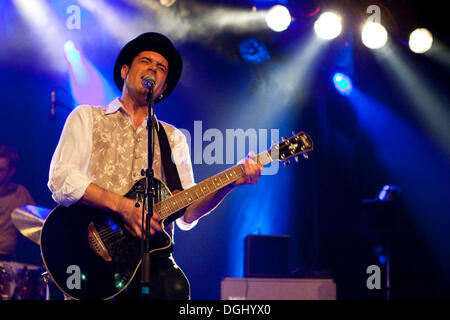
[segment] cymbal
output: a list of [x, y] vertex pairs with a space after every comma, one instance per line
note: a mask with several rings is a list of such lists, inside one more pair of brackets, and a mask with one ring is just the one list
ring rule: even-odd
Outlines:
[[40, 239], [41, 229], [44, 222], [46, 218], [52, 210], [46, 208], [32, 205], [27, 205], [20, 207], [16, 208], [11, 214], [12, 221], [15, 226], [23, 235], [37, 244], [40, 245]]

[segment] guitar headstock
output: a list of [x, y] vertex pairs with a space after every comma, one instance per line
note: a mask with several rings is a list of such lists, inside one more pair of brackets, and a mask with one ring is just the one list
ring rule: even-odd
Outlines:
[[289, 159], [294, 157], [297, 162], [298, 160], [298, 155], [302, 154], [306, 158], [308, 158], [308, 153], [313, 150], [313, 142], [309, 135], [303, 132], [295, 133], [289, 138], [283, 137], [281, 142], [277, 144], [272, 145], [270, 150], [270, 154], [273, 160], [281, 161], [285, 162], [285, 165], [289, 164]]

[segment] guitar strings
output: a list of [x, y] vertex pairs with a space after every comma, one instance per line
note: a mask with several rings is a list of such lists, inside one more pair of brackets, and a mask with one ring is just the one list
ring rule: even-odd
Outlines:
[[99, 231], [98, 232], [98, 233], [103, 241], [109, 241], [116, 236], [121, 236], [120, 231], [121, 230], [112, 230], [111, 226], [106, 228]]

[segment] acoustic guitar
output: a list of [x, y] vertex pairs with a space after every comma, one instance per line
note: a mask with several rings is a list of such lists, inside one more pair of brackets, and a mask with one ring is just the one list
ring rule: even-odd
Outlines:
[[[119, 215], [82, 204], [75, 204], [69, 207], [59, 205], [49, 214], [44, 222], [41, 233], [40, 248], [44, 264], [51, 278], [63, 293], [73, 299], [89, 299], [94, 300], [114, 298], [132, 285], [136, 285], [140, 274], [142, 253], [141, 239], [130, 233]], [[241, 178], [244, 174], [243, 165], [238, 164], [197, 184], [191, 188], [172, 194], [164, 183], [157, 179], [153, 181], [156, 194], [160, 195], [159, 199], [155, 198], [153, 208], [161, 218], [162, 232], [151, 237], [151, 261], [162, 257], [169, 257], [172, 250], [172, 236], [164, 229], [183, 214], [183, 209], [198, 200]], [[154, 298], [189, 299], [189, 283], [181, 270], [172, 259], [162, 267], [151, 265], [151, 277], [153, 284], [150, 289]], [[256, 156], [257, 161], [264, 165], [277, 161], [288, 163], [293, 156], [298, 160], [298, 155], [308, 156], [308, 152], [313, 151], [313, 142], [307, 133], [300, 132], [289, 138], [283, 137], [282, 141]], [[145, 178], [136, 183], [125, 196], [143, 202]]]

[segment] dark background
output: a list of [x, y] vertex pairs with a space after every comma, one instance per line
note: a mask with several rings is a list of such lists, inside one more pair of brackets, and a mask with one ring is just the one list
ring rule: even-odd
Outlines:
[[[308, 16], [315, 8], [326, 9], [327, 3], [314, 1], [283, 1], [296, 19], [287, 31], [280, 33], [259, 29], [255, 32], [240, 32], [227, 28], [205, 31], [193, 20], [206, 14], [205, 8], [229, 8], [250, 10], [252, 4], [263, 7], [272, 6], [276, 1], [189, 1], [158, 12], [138, 10], [127, 1], [108, 5], [125, 19], [115, 29], [135, 28], [126, 40], [116, 38], [94, 14], [75, 1], [46, 1], [62, 27], [68, 15], [64, 10], [71, 4], [79, 4], [82, 11], [81, 30], [60, 29], [64, 40], [72, 39], [83, 54], [113, 87], [112, 68], [121, 46], [135, 36], [150, 29], [168, 34], [184, 57], [184, 72], [178, 86], [169, 99], [156, 107], [158, 118], [193, 132], [194, 121], [202, 121], [203, 132], [215, 127], [225, 135], [225, 129], [278, 129], [280, 136], [290, 136], [292, 131], [306, 131], [314, 139], [315, 147], [308, 160], [303, 159], [285, 168], [281, 164], [278, 174], [263, 176], [258, 184], [234, 190], [213, 213], [203, 219], [189, 232], [175, 231], [175, 258], [190, 280], [193, 299], [219, 299], [222, 277], [243, 277], [244, 237], [250, 234], [291, 236], [290, 271], [296, 274], [311, 271], [328, 271], [336, 282], [338, 299], [384, 299], [384, 290], [367, 290], [367, 266], [374, 264], [381, 266], [385, 277], [385, 266], [380, 259], [386, 234], [390, 234], [391, 254], [391, 298], [396, 299], [448, 299], [450, 295], [448, 267], [450, 262], [449, 213], [449, 126], [440, 127], [423, 114], [448, 123], [448, 98], [449, 64], [435, 58], [439, 54], [418, 55], [409, 51], [406, 40], [411, 26], [426, 26], [434, 33], [440, 56], [448, 57], [448, 36], [441, 7], [429, 4], [420, 6], [410, 1], [361, 2], [341, 1], [339, 7], [345, 18], [343, 35], [324, 46], [314, 68], [296, 59], [312, 32], [316, 15]], [[54, 67], [48, 51], [55, 50], [63, 60], [63, 47], [58, 43], [53, 50], [45, 40], [45, 31], [31, 32], [11, 1], [0, 1], [1, 18], [5, 27], [0, 30], [0, 70], [1, 74], [0, 143], [16, 147], [22, 159], [14, 180], [26, 186], [39, 206], [53, 208], [55, 204], [47, 187], [49, 165], [66, 118], [74, 104], [70, 95], [70, 76], [67, 65], [62, 70]], [[377, 54], [360, 44], [358, 20], [365, 17], [366, 5], [378, 3], [382, 9], [382, 20], [390, 29], [391, 46], [420, 81], [406, 87], [399, 80], [383, 52]], [[242, 39], [251, 35], [265, 42], [272, 58], [260, 64], [247, 63], [240, 57], [237, 46]], [[349, 97], [340, 96], [330, 78], [337, 71], [348, 73], [353, 81], [354, 90]], [[363, 199], [374, 199], [385, 185], [397, 186], [401, 191], [394, 202], [365, 204]], [[228, 168], [230, 164], [206, 164], [193, 164], [196, 182]], [[33, 263], [40, 263], [38, 247], [22, 238], [19, 244], [19, 259]], [[169, 29], [163, 20], [169, 9], [176, 14], [183, 14], [191, 29]], [[50, 92], [56, 85], [57, 100], [68, 107], [57, 106], [55, 119], [50, 121]], [[138, 27], [132, 19], [127, 25], [127, 14], [148, 17], [148, 25]], [[434, 100], [417, 102], [416, 95], [426, 91]], [[203, 141], [203, 148], [211, 142]]]

